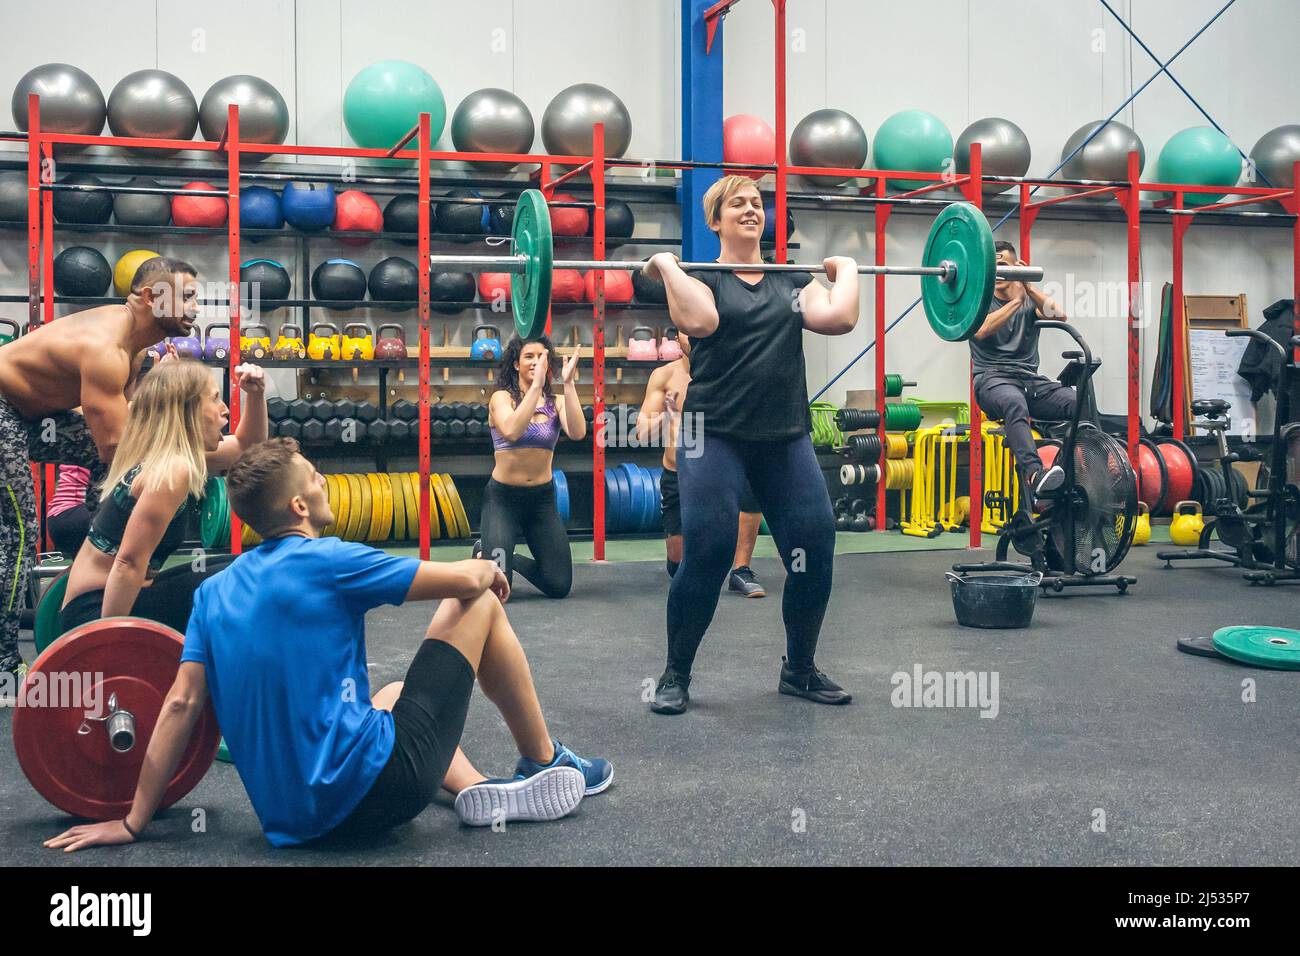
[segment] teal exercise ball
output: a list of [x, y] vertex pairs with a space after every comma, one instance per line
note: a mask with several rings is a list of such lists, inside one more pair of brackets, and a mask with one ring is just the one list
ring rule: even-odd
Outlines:
[[[873, 164], [877, 169], [940, 172], [950, 171], [952, 166], [954, 143], [950, 132], [941, 120], [932, 114], [921, 110], [907, 110], [895, 114], [884, 121], [875, 135], [875, 158]], [[933, 181], [915, 180], [890, 180], [889, 187], [896, 190], [908, 190], [933, 185]]]
[[[446, 102], [442, 91], [432, 76], [416, 64], [398, 60], [377, 62], [364, 68], [351, 80], [344, 95], [343, 108], [344, 121], [349, 134], [355, 143], [364, 148], [390, 148], [417, 124], [420, 112], [430, 113], [430, 147], [441, 137], [446, 118]], [[413, 139], [405, 148], [415, 148]]]
[[[1177, 133], [1165, 144], [1158, 157], [1156, 174], [1158, 182], [1169, 183], [1222, 186], [1231, 186], [1237, 184], [1241, 169], [1241, 157], [1229, 139], [1222, 133], [1210, 127], [1193, 127]], [[1184, 204], [1188, 207], [1204, 206], [1220, 201], [1226, 194], [1200, 193], [1184, 193]]]

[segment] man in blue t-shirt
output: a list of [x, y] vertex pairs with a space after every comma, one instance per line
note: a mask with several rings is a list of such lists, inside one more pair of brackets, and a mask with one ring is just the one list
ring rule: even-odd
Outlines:
[[[525, 655], [502, 606], [510, 591], [504, 576], [492, 561], [428, 562], [391, 556], [367, 546], [320, 535], [334, 520], [323, 476], [299, 453], [296, 441], [278, 437], [244, 451], [226, 477], [233, 510], [266, 540], [198, 588], [178, 672], [149, 743], [133, 807], [124, 820], [75, 827], [45, 845], [64, 849], [133, 842], [156, 811], [210, 694], [223, 736], [268, 841], [283, 847], [321, 838], [372, 834], [410, 820], [429, 804], [441, 786], [455, 795], [455, 811], [468, 826], [511, 820], [554, 820], [569, 814], [584, 796], [605, 790], [614, 774], [608, 761], [583, 759], [549, 736]], [[364, 613], [380, 605], [442, 599], [404, 680], [370, 694], [364, 640]], [[466, 758], [459, 746], [475, 676], [512, 733], [521, 755], [513, 779], [486, 779]]]

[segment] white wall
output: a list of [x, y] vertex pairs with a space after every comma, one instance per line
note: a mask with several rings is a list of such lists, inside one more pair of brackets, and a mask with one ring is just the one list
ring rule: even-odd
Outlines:
[[[55, 59], [78, 64], [98, 80], [106, 95], [123, 74], [150, 65], [177, 72], [200, 97], [214, 79], [245, 71], [266, 77], [286, 96], [295, 123], [290, 137], [313, 144], [347, 143], [340, 107], [346, 84], [360, 67], [379, 59], [406, 58], [426, 66], [443, 87], [450, 114], [464, 94], [485, 85], [511, 88], [526, 101], [538, 123], [550, 97], [572, 82], [597, 81], [620, 94], [634, 118], [632, 157], [679, 156], [679, 0], [481, 0], [469, 5], [442, 0], [175, 0], [171, 2], [58, 0], [44, 5], [0, 7], [7, 54], [0, 64], [0, 91], [7, 91], [30, 66]], [[955, 138], [969, 122], [987, 115], [1004, 115], [1023, 127], [1033, 146], [1032, 174], [1045, 175], [1056, 166], [1064, 140], [1081, 124], [1108, 115], [1157, 68], [1096, 0], [936, 0], [915, 4], [838, 0], [788, 0], [788, 129], [810, 110], [832, 105], [856, 115], [872, 139], [881, 121], [902, 108], [924, 108], [942, 117]], [[1300, 7], [1294, 0], [1239, 0], [1169, 68], [1244, 150], [1275, 125], [1300, 121], [1300, 105], [1292, 70]], [[1246, 292], [1255, 322], [1264, 304], [1291, 295], [1291, 231], [1199, 226], [1189, 234], [1185, 281], [1188, 292]], [[752, 112], [773, 122], [772, 4], [750, 0], [737, 5], [725, 20], [726, 112]], [[1040, 221], [1034, 232], [1034, 258], [1057, 282], [1124, 281], [1126, 260], [1122, 225]], [[966, 350], [936, 341], [918, 311], [889, 336], [886, 366], [920, 382], [916, 394], [932, 399], [964, 398]], [[1219, 0], [1111, 0], [1158, 57], [1168, 58], [1223, 5]], [[1160, 76], [1118, 118], [1136, 128], [1146, 144], [1148, 175], [1170, 134], [1206, 121], [1169, 80]], [[832, 251], [871, 258], [871, 212], [799, 212], [797, 257], [813, 262]], [[1124, 404], [1124, 316], [1109, 315], [1080, 321], [1105, 366], [1099, 384], [1102, 409], [1119, 412]], [[834, 340], [808, 337], [809, 388], [815, 391], [873, 337], [872, 284], [864, 281], [863, 322], [853, 334]], [[918, 261], [927, 226], [926, 217], [894, 215], [887, 234], [891, 262]], [[1170, 275], [1169, 228], [1155, 223], [1143, 227], [1143, 275], [1158, 288]], [[25, 252], [17, 233], [0, 233], [0, 288], [24, 291]], [[919, 294], [916, 280], [897, 279], [887, 285], [887, 319], [891, 320]], [[647, 235], [677, 234], [675, 214], [637, 206]], [[869, 386], [874, 353], [855, 367], [826, 397], [839, 402], [845, 389]], [[221, 251], [192, 241], [177, 248], [214, 272], [222, 269]], [[1044, 371], [1055, 372], [1057, 343], [1044, 341]], [[396, 250], [353, 250], [364, 265]], [[1144, 350], [1147, 382], [1155, 339]], [[1017, 237], [1014, 219], [998, 233]], [[103, 243], [111, 260], [119, 243]]]

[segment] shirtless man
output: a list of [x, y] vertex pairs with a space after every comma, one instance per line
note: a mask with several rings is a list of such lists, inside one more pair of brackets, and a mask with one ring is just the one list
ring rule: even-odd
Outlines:
[[[661, 480], [661, 507], [666, 537], [667, 570], [670, 577], [674, 576], [682, 556], [682, 528], [676, 469], [676, 461], [681, 409], [691, 380], [689, 339], [684, 335], [678, 337], [684, 354], [680, 359], [655, 369], [650, 377], [637, 420], [638, 438], [647, 444], [653, 436], [664, 434], [663, 474]], [[749, 598], [763, 598], [766, 594], [750, 566], [762, 518], [756, 499], [747, 484], [742, 493], [739, 530], [732, 570], [728, 578], [728, 589]], [[667, 433], [662, 432], [666, 420], [668, 427]]]
[[143, 361], [146, 348], [166, 337], [191, 335], [198, 313], [199, 284], [193, 266], [179, 260], [156, 256], [142, 264], [135, 274], [127, 301], [61, 317], [0, 348], [0, 575], [0, 674], [9, 673], [21, 680], [27, 668], [18, 651], [20, 611], [37, 547], [37, 508], [29, 461], [74, 464], [90, 469], [92, 478], [86, 497], [95, 501], [128, 417], [127, 388]]

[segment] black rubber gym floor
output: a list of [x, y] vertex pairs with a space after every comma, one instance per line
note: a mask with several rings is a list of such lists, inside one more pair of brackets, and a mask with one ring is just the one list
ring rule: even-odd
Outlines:
[[[769, 598], [749, 601], [725, 594], [698, 661], [690, 713], [672, 719], [649, 714], [642, 695], [662, 668], [665, 577], [660, 563], [579, 564], [572, 597], [559, 603], [542, 599], [522, 583], [508, 608], [529, 654], [553, 733], [580, 752], [607, 756], [616, 766], [616, 784], [558, 824], [512, 824], [503, 832], [462, 828], [444, 801], [374, 846], [336, 850], [272, 850], [264, 841], [232, 765], [216, 764], [196, 790], [160, 818], [140, 845], [62, 856], [39, 845], [70, 822], [33, 792], [17, 767], [9, 737], [10, 713], [0, 713], [0, 838], [4, 865], [119, 865], [946, 864], [1259, 865], [1300, 863], [1300, 806], [1295, 799], [1300, 675], [1187, 656], [1174, 650], [1174, 639], [1234, 623], [1296, 625], [1300, 586], [1250, 587], [1228, 568], [1161, 570], [1151, 547], [1135, 550], [1123, 568], [1140, 579], [1126, 597], [1105, 589], [1040, 599], [1034, 625], [1025, 631], [975, 631], [956, 626], [942, 572], [965, 551], [841, 555], [818, 662], [857, 696], [850, 707], [827, 708], [778, 695], [781, 569], [772, 558], [756, 562]], [[985, 719], [977, 709], [895, 707], [893, 674], [924, 670], [997, 673], [998, 713]], [[433, 608], [419, 605], [374, 612], [367, 623], [373, 687], [402, 677]], [[491, 705], [476, 692], [464, 745], [486, 773], [505, 773], [514, 765], [511, 741]]]

